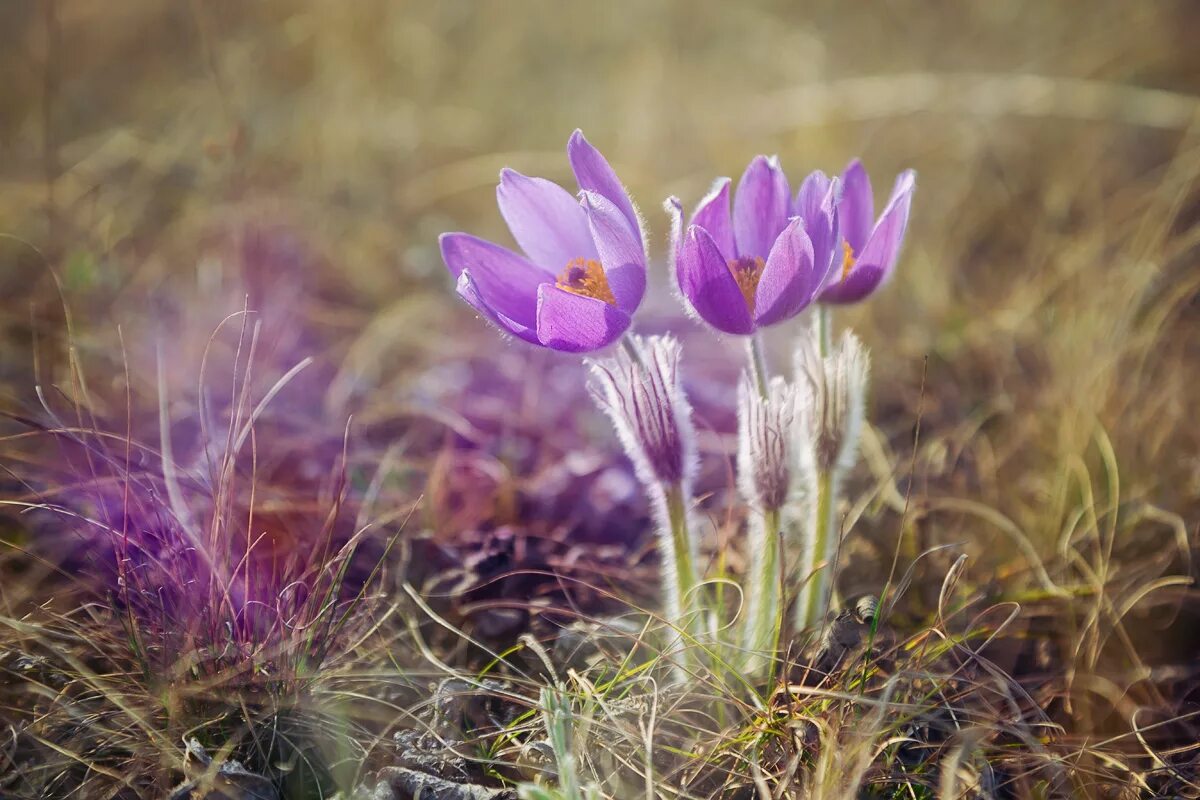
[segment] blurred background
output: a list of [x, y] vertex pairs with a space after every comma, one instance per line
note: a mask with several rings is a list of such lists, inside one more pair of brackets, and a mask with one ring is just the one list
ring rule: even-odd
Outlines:
[[[1120, 465], [1119, 501], [1144, 500], [1195, 521], [1200, 490], [1197, 311], [1197, 93], [1200, 83], [1200, 7], [1188, 2], [1058, 4], [885, 2], [849, 9], [843, 3], [286, 3], [10, 0], [0, 7], [0, 293], [0, 390], [14, 408], [31, 408], [33, 385], [64, 384], [72, 359], [90, 376], [94, 403], [124, 406], [126, 387], [156, 411], [156, 352], [164, 353], [165, 386], [173, 399], [193, 393], [203, 353], [220, 321], [248, 306], [261, 320], [260, 371], [273, 380], [307, 356], [314, 366], [275, 403], [303, 412], [335, 440], [352, 412], [369, 425], [424, 397], [456, 394], [463, 378], [420, 379], [424, 371], [488, 353], [553, 371], [567, 386], [582, 383], [576, 360], [502, 342], [455, 299], [435, 244], [439, 232], [458, 229], [509, 242], [493, 200], [497, 171], [504, 165], [571, 184], [563, 150], [568, 133], [580, 126], [613, 162], [648, 219], [657, 270], [641, 328], [670, 327], [699, 338], [692, 370], [736, 356], [736, 343], [714, 341], [679, 315], [665, 276], [665, 195], [694, 205], [716, 175], [737, 176], [753, 154], [778, 153], [794, 184], [811, 169], [835, 171], [860, 154], [881, 188], [906, 166], [919, 174], [912, 226], [897, 279], [875, 299], [838, 316], [863, 334], [875, 354], [873, 488], [859, 508], [871, 522], [915, 476], [925, 492], [968, 496], [1002, 512], [1041, 547], [1052, 548], [1073, 463], [1094, 461], [1100, 434]], [[919, 408], [927, 438], [918, 460], [908, 458]], [[992, 530], [974, 541], [981, 554], [1008, 540]], [[771, 333], [781, 355], [797, 326]], [[728, 381], [712, 390], [717, 405], [730, 396]]]
[[[263, 347], [280, 371], [311, 355], [325, 378], [291, 401], [311, 406], [337, 431], [348, 414], [412, 399], [414, 371], [484, 349], [546, 359], [498, 339], [455, 300], [435, 243], [440, 231], [463, 230], [508, 242], [492, 191], [502, 165], [571, 184], [563, 150], [570, 131], [580, 126], [616, 166], [649, 222], [657, 269], [643, 328], [678, 314], [665, 277], [665, 195], [694, 205], [716, 175], [737, 176], [755, 153], [778, 153], [794, 184], [811, 169], [835, 171], [859, 154], [881, 188], [906, 166], [918, 169], [918, 193], [907, 248], [896, 280], [871, 302], [840, 315], [875, 349], [875, 416], [887, 442], [910, 439], [926, 356], [925, 425], [945, 441], [922, 474], [969, 482], [971, 492], [1017, 516], [1037, 514], [1065, 454], [1085, 454], [1099, 424], [1108, 434], [1129, 479], [1121, 490], [1194, 513], [1200, 489], [1195, 393], [1188, 391], [1196, 366], [1197, 93], [1200, 81], [1200, 7], [1188, 2], [1049, 4], [1032, 0], [979, 4], [890, 1], [849, 9], [842, 3], [295, 2], [10, 0], [0, 7], [0, 293], [0, 392], [17, 404], [28, 401], [33, 383], [62, 380], [69, 308], [80, 363], [110, 383], [129, 365], [132, 382], [151, 385], [155, 347], [168, 347], [168, 379], [193, 386], [202, 350], [218, 322], [247, 303], [263, 316]], [[551, 356], [548, 363], [570, 370], [574, 361]], [[781, 348], [795, 329], [773, 333]]]

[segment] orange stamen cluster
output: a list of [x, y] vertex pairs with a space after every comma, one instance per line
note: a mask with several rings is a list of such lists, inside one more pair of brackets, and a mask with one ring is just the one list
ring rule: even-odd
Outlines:
[[581, 296], [597, 299], [612, 305], [617, 304], [602, 266], [597, 260], [579, 257], [571, 260], [557, 278], [556, 287]]
[[851, 246], [848, 242], [843, 241], [843, 248], [844, 252], [843, 261], [841, 269], [841, 282], [843, 283], [847, 280], [852, 269], [856, 261], [855, 255]]
[[728, 266], [745, 300], [749, 311], [752, 316], [755, 310], [757, 288], [761, 278], [765, 265], [764, 259], [760, 257], [744, 257], [730, 260]]

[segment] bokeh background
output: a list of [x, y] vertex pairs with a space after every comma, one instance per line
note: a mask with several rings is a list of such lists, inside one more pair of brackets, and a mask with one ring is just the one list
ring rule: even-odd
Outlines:
[[716, 175], [737, 176], [754, 153], [778, 153], [795, 181], [812, 168], [835, 171], [860, 154], [881, 187], [905, 166], [919, 170], [919, 195], [899, 279], [874, 301], [842, 315], [876, 350], [875, 409], [885, 440], [903, 441], [914, 422], [926, 356], [925, 428], [949, 443], [923, 474], [967, 482], [977, 498], [1005, 509], [1025, 531], [1050, 525], [1036, 517], [1065, 456], [1085, 455], [1098, 423], [1114, 443], [1126, 493], [1190, 513], [1200, 493], [1194, 381], [1196, 364], [1196, 93], [1200, 86], [1200, 10], [1190, 2], [998, 3], [578, 3], [285, 3], [11, 0], [0, 7], [0, 192], [3, 391], [10, 400], [27, 401], [37, 366], [43, 385], [61, 378], [68, 307], [83, 364], [109, 378], [128, 360], [134, 381], [153, 381], [153, 350], [166, 340], [173, 379], [193, 385], [200, 352], [218, 321], [248, 304], [263, 313], [278, 370], [313, 355], [329, 380], [301, 399], [338, 430], [348, 414], [411, 399], [413, 371], [486, 348], [540, 358], [499, 342], [454, 299], [435, 244], [440, 231], [459, 229], [507, 242], [492, 190], [501, 165], [567, 182], [565, 138], [578, 126], [611, 158], [649, 220], [657, 273], [644, 328], [676, 312], [665, 275], [665, 195], [695, 203]]
[[[1200, 509], [1200, 137], [1200, 6], [1192, 2], [812, 2], [313, 2], [4, 0], [0, 23], [0, 404], [25, 419], [43, 413], [34, 386], [88, 399], [96, 415], [123, 432], [143, 420], [152, 441], [164, 391], [182, 451], [195, 446], [198, 375], [211, 342], [210, 377], [229, 374], [241, 322], [220, 323], [248, 306], [261, 324], [255, 375], [262, 391], [305, 357], [314, 361], [274, 399], [266, 416], [289, 443], [270, 465], [281, 484], [319, 483], [337, 457], [349, 416], [371, 445], [359, 457], [377, 462], [393, 443], [419, 454], [448, 433], [469, 439], [484, 429], [531, 431], [515, 452], [455, 472], [431, 457], [414, 465], [402, 490], [415, 497], [431, 473], [426, 526], [467, 529], [480, 518], [511, 513], [510, 491], [496, 473], [571, 486], [546, 468], [585, 446], [615, 458], [608, 430], [588, 403], [578, 360], [502, 341], [456, 299], [436, 247], [439, 232], [458, 229], [509, 242], [493, 200], [498, 171], [505, 165], [570, 184], [564, 142], [577, 126], [610, 158], [648, 219], [655, 275], [640, 328], [682, 332], [716, 492], [726, 483], [735, 342], [717, 339], [681, 316], [666, 274], [664, 197], [675, 193], [690, 208], [718, 175], [737, 176], [755, 153], [778, 153], [795, 186], [810, 169], [834, 171], [861, 155], [881, 192], [900, 169], [915, 167], [919, 183], [905, 252], [894, 281], [870, 302], [838, 314], [873, 350], [872, 423], [850, 513], [858, 525], [843, 588], [877, 590], [903, 531], [902, 567], [927, 548], [950, 543], [969, 553], [976, 582], [1036, 587], [1036, 561], [1068, 556], [1077, 535], [1111, 541], [1116, 563], [1147, 564], [1112, 573], [1128, 599], [1166, 571], [1188, 575]], [[1138, 616], [1133, 636], [1146, 657], [1175, 662], [1194, 656], [1194, 597], [1179, 588]], [[610, 529], [643, 524], [633, 500], [564, 514], [592, 518], [591, 537], [624, 542]], [[8, 459], [4, 487], [23, 493], [48, 459], [23, 452]], [[934, 594], [953, 555], [933, 555], [914, 592]], [[626, 475], [589, 482], [589, 496], [635, 497]], [[272, 534], [280, 551], [295, 545], [296, 497]], [[10, 611], [40, 599], [35, 581], [4, 595]], [[770, 334], [780, 364], [798, 323]], [[27, 546], [23, 521], [10, 522], [5, 535]]]

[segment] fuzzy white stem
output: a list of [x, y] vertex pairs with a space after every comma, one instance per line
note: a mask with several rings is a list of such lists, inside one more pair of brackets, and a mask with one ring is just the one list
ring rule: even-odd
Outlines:
[[817, 304], [814, 312], [817, 331], [818, 351], [821, 357], [828, 357], [832, 351], [832, 309], [828, 304]]
[[[664, 614], [668, 624], [697, 639], [704, 626], [704, 604], [696, 571], [696, 549], [690, 517], [691, 492], [698, 461], [690, 407], [681, 388], [678, 368], [680, 353], [678, 342], [671, 337], [650, 337], [625, 336], [620, 353], [610, 358], [588, 360], [593, 379], [592, 390], [594, 398], [613, 423], [620, 442], [634, 464], [635, 472], [650, 502], [657, 530], [663, 575]], [[679, 636], [673, 636], [671, 650], [679, 644]]]
[[769, 377], [763, 342], [760, 333], [756, 332], [747, 339], [748, 360], [752, 369], [758, 394], [765, 400], [768, 396]]
[[836, 518], [840, 478], [836, 470], [818, 474], [815, 507], [815, 513], [811, 518], [811, 545], [805, 549], [806, 556], [801, 566], [800, 576], [804, 583], [796, 603], [798, 629], [814, 628], [822, 624], [830, 604], [835, 566], [834, 560], [836, 556], [840, 533]]
[[[664, 606], [667, 622], [694, 640], [701, 639], [704, 624], [698, 577], [695, 566], [697, 556], [688, 511], [689, 495], [681, 485], [656, 484], [646, 486], [655, 514], [662, 563]], [[692, 660], [686, 655], [692, 648], [692, 643], [681, 641], [682, 635], [670, 637], [670, 651], [682, 646], [682, 654], [676, 659], [679, 666], [684, 667]]]
[[831, 347], [831, 312], [822, 305], [817, 309], [811, 341], [803, 343], [797, 352], [797, 372], [807, 377], [807, 424], [803, 427], [804, 441], [798, 451], [806, 456], [801, 468], [811, 504], [804, 530], [803, 550], [798, 576], [802, 583], [795, 609], [796, 625], [801, 629], [818, 627], [822, 624], [831, 604], [841, 532], [837, 517], [842, 479], [856, 460], [870, 364], [866, 352], [852, 332], [844, 332], [836, 349]]
[[777, 510], [767, 512], [755, 507], [751, 512], [749, 539], [752, 560], [747, 588], [746, 624], [743, 644], [747, 653], [747, 669], [752, 674], [766, 674], [768, 681], [778, 645], [782, 613], [782, 592], [780, 562], [781, 513]]

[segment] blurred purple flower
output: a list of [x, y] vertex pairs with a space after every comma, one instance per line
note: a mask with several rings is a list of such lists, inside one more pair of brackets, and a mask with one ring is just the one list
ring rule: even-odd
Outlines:
[[[908, 221], [911, 199], [915, 186], [915, 172], [907, 169], [898, 176], [887, 204], [877, 220], [874, 216], [874, 202], [870, 180], [861, 162], [855, 158], [847, 167], [842, 176], [842, 196], [839, 205], [842, 252], [840, 277], [832, 276], [818, 298], [823, 303], [844, 304], [862, 301], [888, 278], [895, 265]], [[813, 202], [802, 190], [797, 199], [797, 214], [800, 206]]]
[[689, 307], [702, 319], [722, 332], [745, 335], [796, 316], [815, 299], [831, 270], [839, 235], [836, 202], [839, 183], [816, 172], [805, 180], [794, 203], [789, 185], [777, 159], [758, 156], [750, 163], [739, 182], [730, 215], [730, 179], [720, 178], [694, 213], [685, 231], [682, 224], [682, 208], [677, 198], [669, 198], [665, 206], [672, 217], [673, 260], [679, 289]]
[[607, 160], [576, 130], [568, 142], [567, 155], [581, 191], [578, 200], [557, 184], [504, 169], [496, 193], [500, 211], [524, 255], [465, 233], [446, 233], [440, 237], [441, 255], [456, 280], [458, 295], [500, 329], [526, 341], [560, 351], [587, 352], [607, 346], [624, 333], [643, 298], [646, 282], [646, 255], [641, 222], [628, 195]]

